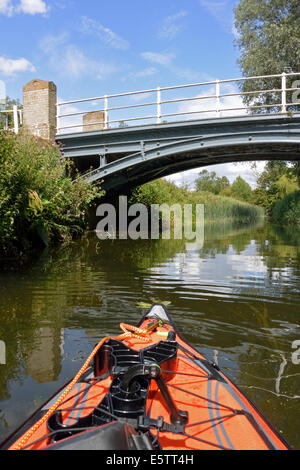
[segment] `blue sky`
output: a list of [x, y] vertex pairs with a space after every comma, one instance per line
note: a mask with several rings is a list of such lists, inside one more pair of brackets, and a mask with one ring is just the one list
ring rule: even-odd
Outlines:
[[[0, 0], [0, 80], [5, 81], [7, 96], [22, 99], [22, 86], [34, 78], [52, 81], [57, 85], [59, 100], [70, 100], [145, 89], [242, 76], [237, 63], [238, 52], [234, 45], [233, 8], [236, 0], [191, 0], [183, 2], [178, 0], [153, 0], [149, 2], [139, 0], [115, 1], [87, 0], [83, 1], [63, 0]], [[247, 165], [222, 165], [212, 168], [219, 174], [226, 174], [232, 181], [239, 173], [252, 183], [253, 177]], [[176, 175], [173, 179], [187, 183], [192, 181], [198, 170], [180, 176]]]

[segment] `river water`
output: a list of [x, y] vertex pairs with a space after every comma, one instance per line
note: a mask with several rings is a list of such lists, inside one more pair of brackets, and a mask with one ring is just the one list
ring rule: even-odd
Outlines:
[[239, 227], [228, 223], [206, 226], [204, 246], [180, 240], [115, 240], [99, 241], [94, 233], [66, 248], [44, 253], [30, 265], [17, 271], [9, 270], [0, 273], [0, 340], [5, 344], [6, 364], [0, 364], [0, 442], [4, 439], [52, 394], [74, 376], [99, 338], [107, 334], [120, 334], [119, 324], [122, 320], [134, 325], [145, 311], [141, 306], [155, 302], [165, 302], [184, 337], [210, 360], [215, 360], [224, 371], [256, 404], [268, 419], [295, 449], [300, 449], [300, 309], [300, 234], [262, 223], [255, 226]]

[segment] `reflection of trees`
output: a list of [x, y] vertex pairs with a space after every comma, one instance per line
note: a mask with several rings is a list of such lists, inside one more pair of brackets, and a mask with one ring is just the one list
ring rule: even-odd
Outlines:
[[[262, 301], [256, 298], [242, 310], [247, 317], [247, 334], [245, 334], [244, 342], [247, 346], [245, 351], [241, 350], [238, 356], [240, 384], [243, 389], [278, 429], [282, 429], [288, 441], [297, 445], [297, 436], [295, 436], [295, 422], [299, 422], [300, 414], [297, 402], [300, 396], [299, 383], [299, 373], [291, 362], [291, 344], [294, 339], [298, 339], [299, 311], [298, 304], [294, 301], [299, 297], [298, 288], [294, 289], [295, 281], [299, 276], [300, 246], [300, 235], [286, 228], [266, 225], [255, 232], [257, 251], [267, 269], [264, 281], [266, 289], [266, 297], [275, 296], [276, 302]], [[287, 420], [288, 416], [293, 416], [293, 420]]]
[[205, 242], [201, 253], [210, 257], [215, 257], [217, 253], [226, 254], [231, 246], [239, 255], [249, 244], [254, 234], [264, 223], [263, 219], [255, 224], [247, 225], [236, 222], [230, 222], [206, 224], [205, 227]]
[[284, 227], [272, 225], [266, 225], [258, 234], [259, 254], [266, 258], [266, 262], [270, 261], [269, 267], [272, 267], [273, 263], [279, 267], [286, 267], [290, 259], [298, 259], [300, 262], [300, 231], [295, 228], [289, 227]]
[[289, 290], [285, 288], [287, 273], [291, 279], [295, 276], [299, 277], [300, 257], [300, 231], [294, 228], [288, 227], [283, 227], [271, 225], [266, 225], [264, 229], [258, 232], [257, 240], [258, 244], [258, 252], [266, 266], [268, 270], [268, 278], [270, 282], [275, 281], [278, 286], [281, 290], [282, 294], [289, 295]]
[[[211, 232], [205, 231], [206, 239], [203, 249], [199, 252], [199, 256], [214, 257], [220, 253], [226, 254], [231, 246], [238, 254], [242, 253], [252, 240], [255, 240], [255, 256], [268, 268], [264, 277], [251, 280], [243, 273], [246, 283], [241, 282], [235, 285], [231, 301], [208, 297], [200, 308], [206, 313], [191, 325], [189, 311], [181, 324], [187, 325], [188, 337], [194, 344], [198, 343], [200, 348], [208, 347], [212, 358], [212, 350], [223, 351], [218, 355], [221, 367], [229, 368], [228, 373], [257, 405], [278, 429], [282, 429], [285, 436], [291, 443], [297, 443], [295, 422], [299, 422], [300, 414], [297, 404], [300, 395], [299, 384], [299, 371], [290, 363], [292, 340], [299, 338], [299, 309], [296, 301], [299, 296], [299, 288], [296, 284], [299, 274], [300, 235], [286, 229], [265, 225], [232, 231], [223, 231], [221, 227], [212, 227]], [[195, 312], [200, 309], [196, 301], [188, 304]], [[186, 307], [182, 301], [182, 309]]]
[[[62, 272], [66, 273], [66, 265], [73, 271], [76, 263], [79, 272], [87, 263], [94, 267], [96, 266], [108, 274], [110, 269], [115, 263], [120, 269], [128, 271], [132, 269], [147, 269], [153, 267], [162, 263], [169, 259], [173, 258], [175, 254], [185, 252], [186, 240], [173, 240], [172, 235], [170, 240], [158, 239], [160, 240], [145, 240], [139, 239], [134, 241], [130, 239], [124, 240], [106, 240], [102, 241], [98, 240], [95, 234], [91, 234], [79, 242], [55, 252], [54, 256], [49, 255], [43, 264], [43, 270], [58, 274]], [[235, 222], [223, 223], [205, 224], [205, 240], [203, 252], [212, 253], [210, 254], [221, 252], [226, 253], [231, 245], [238, 252], [243, 251], [251, 239], [252, 234], [249, 230], [249, 226], [241, 225]], [[253, 227], [260, 227], [259, 223]], [[89, 271], [84, 274], [89, 276]]]

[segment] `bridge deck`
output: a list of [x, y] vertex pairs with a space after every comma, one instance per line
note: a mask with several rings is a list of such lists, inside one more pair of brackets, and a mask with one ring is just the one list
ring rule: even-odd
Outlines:
[[189, 121], [120, 128], [89, 132], [57, 135], [55, 140], [61, 143], [63, 156], [74, 160], [79, 171], [85, 174], [89, 181], [96, 182], [101, 180], [103, 188], [120, 190], [124, 186], [141, 184], [155, 178], [190, 169], [219, 163], [275, 159], [296, 160], [300, 159], [300, 113], [289, 116], [281, 114], [263, 116], [261, 115]]

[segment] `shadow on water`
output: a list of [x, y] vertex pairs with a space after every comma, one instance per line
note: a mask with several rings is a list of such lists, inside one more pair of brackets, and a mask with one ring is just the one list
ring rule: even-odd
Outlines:
[[100, 337], [107, 334], [118, 334], [120, 321], [136, 323], [143, 311], [138, 304], [166, 301], [175, 320], [186, 339], [199, 349], [210, 359], [214, 359], [225, 371], [249, 396], [295, 448], [300, 448], [298, 424], [300, 418], [299, 405], [300, 366], [292, 362], [292, 342], [300, 339], [299, 317], [300, 285], [300, 236], [278, 227], [258, 223], [254, 226], [240, 226], [230, 223], [206, 225], [204, 245], [180, 240], [98, 240], [94, 233], [66, 248], [46, 252], [30, 266], [16, 272], [0, 273], [0, 339], [6, 343], [6, 365], [0, 365], [0, 441], [4, 438], [44, 401], [76, 373], [88, 353]]

